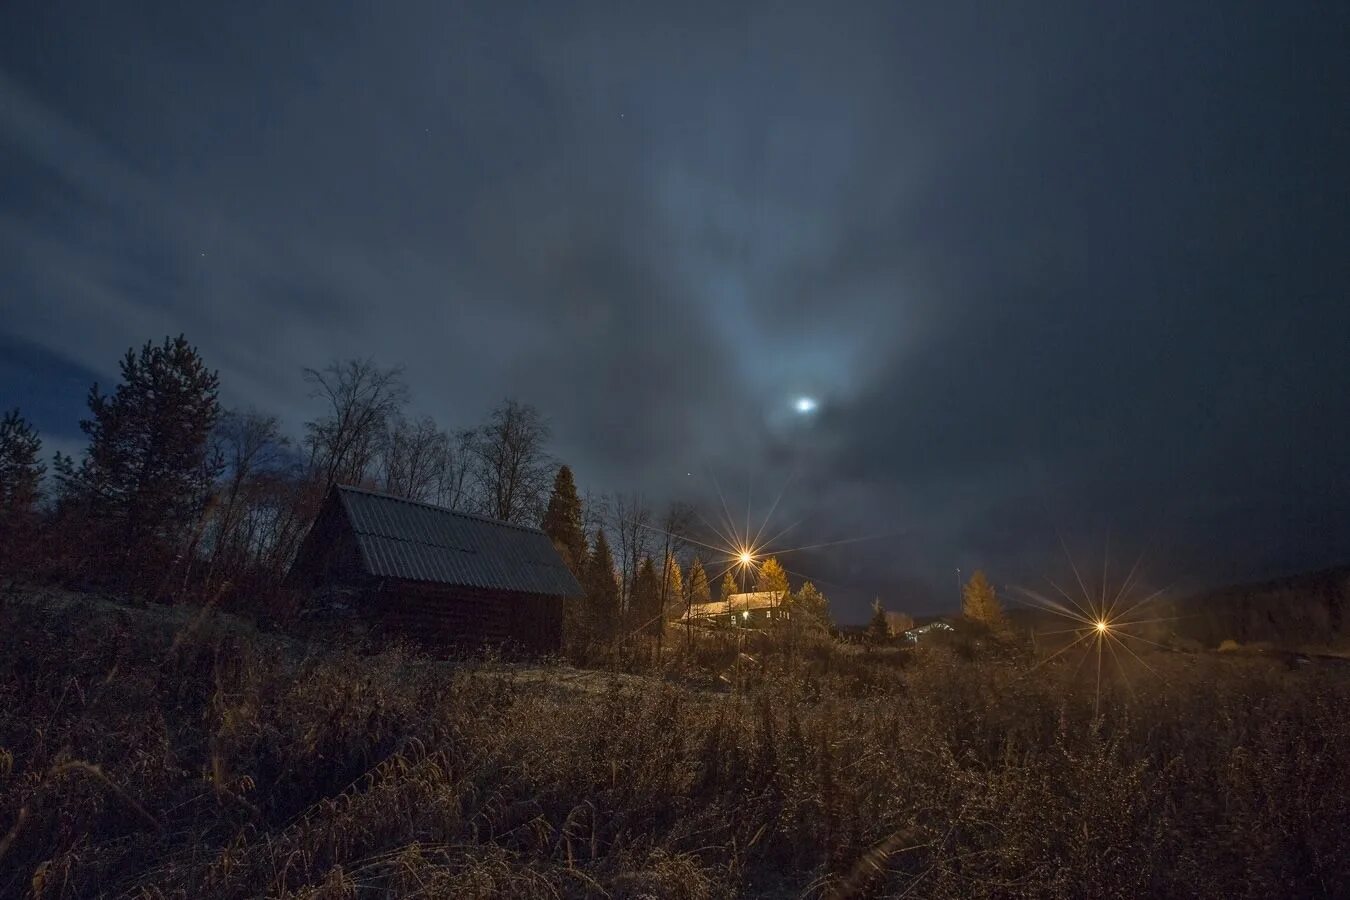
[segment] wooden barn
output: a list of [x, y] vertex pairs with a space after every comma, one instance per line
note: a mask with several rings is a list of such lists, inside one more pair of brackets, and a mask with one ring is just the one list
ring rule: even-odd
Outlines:
[[561, 648], [564, 603], [568, 597], [580, 597], [583, 591], [543, 531], [353, 487], [336, 485], [329, 493], [288, 574], [288, 585], [305, 593], [308, 609], [323, 608], [359, 617], [384, 632], [411, 636], [434, 647], [497, 645], [512, 646], [530, 653], [547, 653]]

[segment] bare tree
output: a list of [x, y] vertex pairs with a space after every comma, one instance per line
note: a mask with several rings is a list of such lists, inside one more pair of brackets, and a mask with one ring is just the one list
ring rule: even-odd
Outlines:
[[386, 492], [412, 500], [423, 502], [435, 499], [438, 483], [451, 451], [448, 437], [429, 416], [413, 422], [399, 416], [391, 422], [381, 456], [381, 487]]
[[618, 557], [620, 576], [620, 597], [623, 608], [627, 609], [632, 597], [632, 593], [641, 560], [649, 554], [655, 529], [651, 525], [652, 513], [639, 493], [617, 495], [612, 502], [612, 527], [617, 537]]
[[677, 583], [679, 575], [677, 556], [688, 544], [687, 536], [693, 524], [696, 515], [691, 505], [677, 501], [670, 505], [661, 521], [661, 530], [663, 538], [662, 567], [659, 604], [661, 612], [661, 619], [656, 631], [657, 641], [657, 658], [661, 655], [665, 624], [676, 605], [680, 603], [682, 590]]
[[910, 615], [901, 611], [886, 610], [884, 614], [887, 631], [890, 637], [898, 637], [915, 627], [915, 619]]
[[479, 501], [485, 514], [501, 520], [521, 524], [538, 524], [553, 477], [553, 463], [544, 448], [551, 430], [534, 406], [507, 399], [492, 412], [486, 424], [479, 429], [471, 446], [474, 459], [474, 481], [480, 494]]
[[597, 493], [587, 488], [582, 498], [582, 520], [583, 530], [589, 542], [593, 542], [599, 531], [603, 529], [610, 520], [609, 513], [611, 502], [609, 495], [603, 492]]
[[353, 360], [332, 363], [323, 370], [304, 369], [305, 379], [312, 385], [311, 396], [323, 400], [327, 407], [323, 416], [306, 423], [306, 445], [309, 451], [309, 467], [313, 477], [325, 492], [334, 483], [361, 484], [371, 475], [390, 422], [399, 415], [408, 398], [400, 367], [381, 369], [371, 359]]
[[250, 410], [230, 410], [223, 415], [212, 435], [213, 449], [225, 466], [216, 488], [206, 535], [210, 548], [206, 579], [208, 590], [216, 577], [234, 577], [247, 555], [247, 545], [242, 540], [241, 528], [251, 504], [256, 502], [256, 485], [259, 477], [279, 473], [291, 462], [289, 442], [281, 433], [277, 417]]
[[470, 491], [472, 484], [469, 477], [474, 459], [472, 449], [477, 436], [473, 429], [465, 429], [457, 432], [447, 440], [444, 456], [434, 478], [434, 501], [437, 505], [454, 510], [468, 508], [474, 504]]

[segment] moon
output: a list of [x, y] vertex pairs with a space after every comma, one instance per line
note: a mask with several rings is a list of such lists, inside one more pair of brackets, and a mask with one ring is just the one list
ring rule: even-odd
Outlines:
[[816, 411], [818, 404], [814, 398], [807, 396], [799, 396], [794, 402], [794, 407], [797, 413], [803, 415], [807, 415]]

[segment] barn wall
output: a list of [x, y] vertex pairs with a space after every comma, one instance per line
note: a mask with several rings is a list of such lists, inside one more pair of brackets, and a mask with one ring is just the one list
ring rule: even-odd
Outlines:
[[356, 537], [338, 503], [330, 499], [325, 504], [306, 537], [288, 576], [288, 585], [299, 589], [311, 589], [332, 585], [354, 585], [363, 583], [366, 578]]
[[514, 645], [530, 653], [554, 652], [561, 648], [562, 628], [562, 599], [558, 598], [427, 583], [391, 581], [382, 585], [365, 606], [373, 619], [387, 630], [408, 635], [433, 646], [462, 647]]

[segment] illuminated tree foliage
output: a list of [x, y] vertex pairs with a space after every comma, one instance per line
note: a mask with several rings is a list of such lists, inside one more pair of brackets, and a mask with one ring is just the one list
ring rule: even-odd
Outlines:
[[541, 526], [542, 530], [551, 538], [570, 569], [579, 577], [586, 562], [586, 541], [582, 525], [581, 503], [570, 467], [562, 465], [558, 470]]
[[810, 581], [806, 581], [790, 599], [793, 613], [793, 620], [803, 625], [828, 629], [831, 624], [828, 600]]
[[1007, 631], [1008, 623], [998, 600], [995, 589], [981, 570], [976, 570], [963, 589], [962, 612], [965, 618], [994, 632]]
[[741, 592], [729, 570], [723, 577], [720, 586], [720, 600], [726, 601], [735, 594]]
[[756, 581], [756, 590], [763, 592], [774, 592], [785, 596], [789, 590], [789, 584], [786, 572], [775, 557], [769, 557], [759, 568]]
[[678, 614], [675, 608], [682, 604], [684, 593], [683, 578], [680, 566], [673, 553], [667, 553], [662, 573], [663, 579], [661, 594], [661, 600], [663, 607], [663, 619], [671, 618]]
[[711, 594], [707, 574], [700, 558], [696, 555], [690, 564], [687, 581], [688, 589], [688, 602], [692, 604], [699, 604], [711, 602]]
[[896, 638], [915, 627], [915, 622], [912, 616], [903, 612], [889, 610], [884, 613], [889, 635]]

